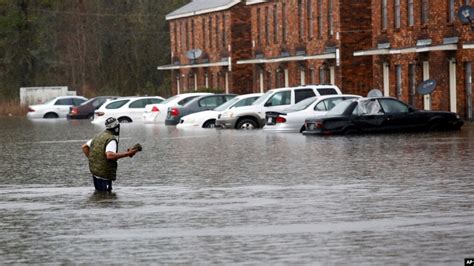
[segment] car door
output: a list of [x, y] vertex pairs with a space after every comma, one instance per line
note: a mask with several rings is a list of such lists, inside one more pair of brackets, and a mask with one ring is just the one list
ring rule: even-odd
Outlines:
[[263, 109], [264, 109], [262, 113], [263, 115], [262, 119], [264, 118], [265, 112], [274, 111], [279, 112], [290, 106], [292, 102], [292, 91], [290, 90], [286, 90], [284, 91], [280, 91], [276, 92], [271, 96], [269, 98], [265, 103]]
[[65, 117], [69, 112], [70, 107], [74, 105], [73, 100], [72, 98], [61, 98], [63, 99], [58, 99], [55, 103], [53, 107], [54, 112], [56, 112], [57, 113], [59, 117]]
[[377, 99], [368, 99], [363, 101], [359, 101], [355, 107], [352, 113], [351, 120], [352, 124], [359, 130], [365, 132], [376, 132], [384, 130], [385, 115]]
[[[153, 102], [149, 101], [153, 98], [141, 98], [139, 99], [133, 100], [129, 103], [128, 108], [129, 106], [128, 110], [123, 110], [127, 113], [123, 115], [125, 115], [129, 116], [132, 120], [133, 121], [140, 121], [146, 105], [148, 104], [152, 104]], [[156, 101], [153, 103], [157, 103]]]
[[379, 99], [380, 104], [385, 114], [385, 119], [386, 119], [384, 123], [385, 127], [385, 131], [405, 131], [415, 127], [416, 125], [416, 118], [410, 110], [409, 106], [400, 101], [395, 99], [385, 98], [383, 99]]

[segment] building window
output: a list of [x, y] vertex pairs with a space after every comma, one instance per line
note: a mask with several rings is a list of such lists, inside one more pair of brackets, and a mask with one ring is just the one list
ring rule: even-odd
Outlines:
[[181, 49], [184, 51], [186, 51], [186, 35], [185, 26], [183, 22], [181, 22], [180, 27], [180, 31], [181, 45]]
[[449, 0], [447, 1], [448, 3], [448, 21], [446, 22], [450, 23], [453, 23], [455, 19], [455, 1], [453, 0]]
[[472, 98], [473, 100], [472, 93], [472, 63], [470, 62], [466, 62], [465, 65], [465, 76], [466, 96], [466, 118], [470, 121], [472, 121], [473, 117], [473, 109]]
[[311, 40], [313, 37], [313, 5], [312, 0], [307, 0], [307, 14], [308, 20], [307, 18], [308, 30], [308, 36]]
[[282, 42], [284, 42], [285, 44], [287, 37], [286, 39], [287, 31], [287, 16], [286, 3], [282, 3]]
[[388, 22], [387, 17], [387, 4], [388, 0], [382, 0], [381, 3], [381, 29], [386, 31]]
[[265, 36], [267, 46], [269, 43], [270, 45], [270, 11], [269, 7], [266, 7], [265, 10]]
[[208, 35], [209, 39], [208, 41], [209, 45], [209, 48], [212, 48], [213, 44], [212, 31], [213, 27], [212, 29], [212, 17], [209, 17], [208, 22]]
[[223, 20], [222, 25], [223, 23], [222, 36], [222, 46], [225, 48], [227, 45], [227, 16], [224, 14], [222, 18]]
[[332, 36], [333, 34], [333, 0], [328, 0], [328, 32], [329, 36]]
[[408, 18], [408, 26], [414, 26], [414, 5], [413, 1], [415, 0], [407, 0], [407, 4]]
[[401, 0], [395, 0], [394, 3], [394, 25], [396, 29], [399, 29], [400, 27], [400, 23], [401, 17], [400, 19], [401, 14], [400, 3]]
[[219, 47], [220, 33], [220, 23], [219, 25], [220, 21], [219, 16], [216, 15], [215, 20], [216, 20], [215, 24], [216, 22], [215, 29], [215, 47], [217, 48]]
[[304, 18], [303, 14], [304, 10], [303, 4], [303, 0], [298, 0], [298, 16], [299, 24], [298, 22], [299, 28], [299, 40], [301, 41], [303, 40], [304, 32]]
[[410, 105], [415, 106], [416, 85], [416, 65], [414, 64], [410, 64], [409, 67], [408, 79], [409, 93], [409, 97], [408, 101]]
[[194, 49], [195, 47], [195, 42], [194, 44], [195, 36], [195, 23], [193, 19], [191, 21], [191, 48]]
[[426, 24], [428, 23], [429, 15], [429, 0], [421, 0], [421, 22], [422, 24]]
[[257, 8], [257, 41], [260, 46], [261, 44], [261, 9], [259, 8]]
[[321, 38], [322, 36], [323, 20], [322, 22], [323, 14], [323, 9], [322, 0], [318, 0], [317, 9], [318, 7], [317, 14], [318, 32], [318, 38]]
[[396, 65], [396, 86], [397, 98], [401, 98], [402, 94], [402, 69], [401, 65]]
[[278, 29], [278, 10], [276, 4], [273, 8], [273, 18], [274, 26], [273, 24], [274, 36], [274, 43], [278, 43], [278, 34], [279, 36]]
[[189, 50], [190, 44], [190, 38], [189, 33], [190, 35], [189, 26], [189, 21], [186, 21], [185, 24], [185, 38], [186, 50]]
[[326, 70], [324, 66], [323, 66], [319, 68], [319, 83], [322, 84], [327, 84], [326, 79]]
[[173, 27], [174, 39], [173, 37], [174, 43], [174, 50], [175, 54], [178, 54], [179, 49], [178, 42], [178, 25], [175, 23], [173, 23]]
[[206, 31], [206, 23], [205, 18], [202, 18], [202, 43], [203, 41], [202, 47], [205, 48], [206, 48], [206, 38], [207, 40]]

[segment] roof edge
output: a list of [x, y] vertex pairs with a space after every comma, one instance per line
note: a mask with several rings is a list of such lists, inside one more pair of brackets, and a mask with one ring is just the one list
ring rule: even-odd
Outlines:
[[172, 15], [168, 15], [166, 16], [166, 20], [171, 20], [188, 17], [195, 16], [208, 13], [216, 12], [229, 9], [234, 6], [241, 2], [240, 0], [235, 0], [226, 5], [214, 8], [204, 9], [193, 12], [184, 13], [182, 14]]

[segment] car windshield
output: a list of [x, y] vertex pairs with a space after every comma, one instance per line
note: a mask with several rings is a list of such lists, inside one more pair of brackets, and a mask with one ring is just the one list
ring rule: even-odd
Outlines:
[[268, 91], [257, 99], [253, 104], [254, 105], [258, 105], [264, 102], [265, 102], [269, 95], [273, 94], [274, 91], [270, 90], [271, 91]]
[[181, 95], [176, 95], [174, 96], [173, 96], [169, 98], [166, 99], [159, 104], [166, 104], [172, 101], [177, 98], [181, 97]]
[[285, 109], [285, 111], [290, 112], [300, 111], [306, 109], [306, 108], [317, 100], [317, 99], [316, 95], [315, 97], [311, 97], [303, 100], [292, 106]]
[[240, 99], [236, 97], [222, 104], [214, 109], [216, 111], [223, 111], [229, 108], [235, 104], [236, 102], [240, 101]]
[[349, 99], [351, 100], [346, 100], [339, 103], [332, 109], [329, 111], [328, 111], [327, 115], [340, 115], [344, 113], [344, 112], [354, 100], [355, 99]]
[[57, 99], [55, 98], [51, 99], [50, 99], [44, 102], [43, 104], [47, 104], [51, 103]]

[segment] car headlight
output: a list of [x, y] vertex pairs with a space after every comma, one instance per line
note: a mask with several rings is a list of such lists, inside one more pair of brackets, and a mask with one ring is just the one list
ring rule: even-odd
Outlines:
[[231, 118], [234, 116], [233, 112], [227, 111], [229, 112], [224, 112], [221, 117], [222, 119], [226, 119]]

